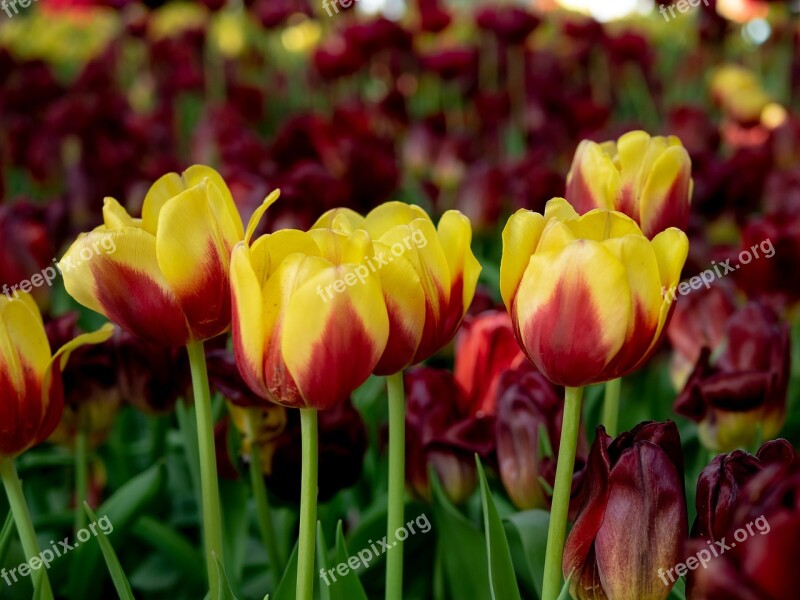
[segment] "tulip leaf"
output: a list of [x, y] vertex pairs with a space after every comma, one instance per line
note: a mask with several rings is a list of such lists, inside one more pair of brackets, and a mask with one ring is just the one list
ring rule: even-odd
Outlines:
[[217, 600], [237, 600], [232, 590], [226, 573], [223, 565], [219, 557], [216, 553], [212, 553], [218, 573], [218, 589]]
[[202, 553], [182, 535], [170, 527], [149, 516], [142, 516], [132, 527], [131, 531], [134, 536], [151, 546], [170, 560], [175, 569], [179, 571], [181, 579], [187, 586], [198, 588], [205, 588], [207, 583], [204, 571], [196, 567], [204, 561]]
[[484, 519], [491, 597], [495, 600], [521, 600], [508, 542], [502, 521], [494, 503], [479, 457], [476, 454], [476, 462], [479, 476]]
[[[113, 583], [120, 600], [135, 600], [128, 580], [111, 543], [102, 528], [95, 528], [94, 531]], [[98, 523], [98, 516], [93, 512], [88, 503], [84, 501], [83, 506], [86, 513], [93, 524]]]
[[298, 546], [296, 543], [274, 595], [274, 600], [296, 600], [296, 584], [298, 564]]
[[[317, 520], [316, 545], [316, 565], [320, 570], [325, 571], [329, 570], [328, 551], [328, 547], [324, 535], [321, 522]], [[338, 597], [338, 594], [332, 593], [331, 586], [326, 584], [325, 580], [318, 585], [319, 591], [319, 596], [320, 600], [333, 600]]]
[[16, 529], [13, 517], [13, 512], [9, 510], [0, 534], [0, 564], [5, 564], [5, 556], [8, 550], [12, 536]]
[[[339, 600], [367, 600], [367, 596], [365, 591], [356, 572], [351, 570], [346, 576], [340, 578], [332, 587], [337, 590], [338, 599]], [[341, 520], [337, 523], [336, 538], [336, 548], [335, 557], [337, 564], [348, 563], [350, 556], [346, 544]], [[334, 596], [334, 600], [336, 600], [337, 596]]]
[[[114, 529], [122, 534], [144, 511], [162, 487], [165, 480], [165, 468], [163, 463], [158, 463], [133, 478], [121, 487], [97, 509], [98, 513], [107, 516]], [[101, 556], [98, 544], [86, 543], [80, 546], [71, 565], [68, 587], [69, 591], [68, 596], [74, 600], [93, 600], [99, 597], [102, 587], [96, 577], [87, 577], [86, 573], [96, 573]], [[124, 542], [124, 537], [120, 535], [120, 543]]]
[[535, 509], [513, 514], [506, 518], [506, 528], [512, 550], [512, 558], [517, 558], [517, 570], [521, 575], [523, 582], [532, 585], [537, 597], [541, 597], [542, 591], [544, 566], [546, 551], [546, 545], [549, 523], [549, 511]]
[[557, 600], [571, 600], [571, 596], [569, 590], [572, 577], [572, 572], [566, 580], [558, 597]]
[[447, 550], [442, 552], [442, 566], [451, 598], [486, 598], [490, 596], [490, 587], [487, 566], [488, 562], [485, 539], [482, 531], [455, 508], [444, 493], [435, 470], [431, 469], [429, 475], [432, 493], [434, 518], [439, 540], [447, 540]]

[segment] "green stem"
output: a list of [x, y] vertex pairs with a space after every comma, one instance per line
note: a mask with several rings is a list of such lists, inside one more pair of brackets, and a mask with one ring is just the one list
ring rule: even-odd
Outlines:
[[296, 600], [312, 600], [313, 597], [317, 507], [318, 453], [318, 417], [316, 409], [300, 409], [302, 456], [301, 487], [300, 519], [296, 596]]
[[[8, 458], [0, 461], [0, 472], [12, 512], [15, 520], [16, 526], [27, 560], [40, 555], [40, 550], [28, 508], [22, 489], [22, 485], [12, 459]], [[40, 567], [34, 581], [35, 590], [41, 590], [40, 594], [34, 596], [47, 600], [53, 600], [53, 594], [46, 569]]]
[[553, 498], [547, 539], [542, 598], [546, 600], [556, 600], [562, 588], [562, 561], [572, 484], [572, 480], [581, 413], [583, 388], [568, 388], [566, 390], [562, 428]]
[[276, 578], [280, 578], [285, 568], [285, 561], [280, 551], [276, 540], [273, 520], [262, 468], [260, 452], [260, 447], [257, 442], [252, 441], [250, 455], [250, 476], [259, 528], [265, 548], [269, 555], [269, 560]]
[[396, 532], [404, 526], [405, 464], [405, 399], [403, 379], [403, 373], [399, 372], [387, 378], [389, 414], [389, 470], [388, 495], [387, 539], [390, 543], [392, 551], [387, 553], [386, 600], [403, 600], [403, 541], [396, 538]]
[[619, 409], [621, 384], [621, 378], [606, 382], [602, 420], [602, 423], [605, 427], [607, 434], [612, 437], [616, 436], [618, 432]]
[[88, 437], [87, 432], [85, 410], [79, 407], [77, 418], [77, 429], [75, 441], [75, 449], [74, 453], [75, 465], [75, 531], [77, 532], [85, 527], [87, 517], [84, 508], [84, 503], [88, 497]]
[[218, 570], [214, 558], [214, 553], [223, 563], [223, 548], [221, 524], [221, 516], [212, 411], [204, 348], [202, 342], [192, 342], [187, 345], [192, 375], [196, 415], [202, 497], [203, 526], [208, 577], [212, 600], [217, 600], [219, 592]]

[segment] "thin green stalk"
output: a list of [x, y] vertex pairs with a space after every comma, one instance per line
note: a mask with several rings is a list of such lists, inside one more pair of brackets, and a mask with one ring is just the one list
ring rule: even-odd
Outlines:
[[581, 417], [583, 388], [568, 388], [566, 390], [561, 438], [559, 449], [556, 477], [547, 539], [542, 598], [546, 600], [557, 600], [562, 586], [562, 560], [566, 531], [578, 434]]
[[[40, 555], [40, 549], [25, 498], [22, 489], [22, 485], [12, 459], [5, 459], [0, 462], [0, 472], [22, 545], [27, 560]], [[53, 600], [53, 594], [46, 568], [40, 568], [33, 579], [35, 589], [40, 591], [38, 597], [44, 600]]]
[[256, 512], [259, 528], [265, 548], [269, 556], [269, 560], [275, 577], [279, 579], [285, 568], [285, 560], [280, 551], [276, 540], [273, 520], [262, 468], [260, 452], [260, 447], [257, 442], [253, 441], [251, 446], [250, 457], [250, 477], [256, 508]]
[[613, 380], [606, 382], [605, 387], [604, 404], [603, 408], [602, 423], [605, 427], [607, 434], [612, 437], [616, 436], [618, 432], [619, 409], [621, 384], [621, 377]]
[[387, 553], [386, 600], [403, 600], [403, 541], [396, 537], [396, 532], [404, 526], [405, 464], [405, 399], [403, 379], [403, 373], [399, 372], [387, 378], [389, 414], [389, 470], [388, 495], [387, 539], [390, 543], [391, 551]]
[[88, 439], [86, 421], [85, 409], [79, 407], [77, 418], [77, 430], [75, 440], [74, 458], [75, 462], [75, 530], [76, 532], [82, 529], [86, 526], [86, 513], [83, 508], [84, 503], [88, 497], [89, 478], [88, 471]]
[[296, 596], [296, 600], [312, 600], [313, 596], [317, 506], [318, 480], [318, 415], [316, 409], [300, 409], [302, 456], [301, 487], [300, 519]]
[[224, 565], [219, 492], [210, 392], [204, 350], [202, 342], [192, 342], [187, 345], [192, 375], [196, 415], [202, 496], [203, 526], [208, 577], [212, 600], [217, 600], [219, 591], [218, 571], [213, 555], [215, 554]]

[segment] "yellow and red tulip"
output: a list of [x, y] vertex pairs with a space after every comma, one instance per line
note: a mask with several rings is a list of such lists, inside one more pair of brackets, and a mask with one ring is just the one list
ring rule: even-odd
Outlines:
[[[220, 175], [210, 167], [195, 165], [186, 170], [181, 177], [174, 172], [163, 176], [149, 190], [144, 200], [141, 219], [132, 218], [116, 200], [107, 197], [103, 211], [105, 224], [78, 238], [59, 263], [68, 293], [81, 304], [102, 314], [121, 327], [146, 341], [167, 346], [177, 346], [214, 337], [230, 328], [230, 302], [229, 263], [233, 247], [244, 238], [243, 226], [229, 189]], [[256, 213], [255, 219], [278, 197], [273, 193]]]
[[350, 234], [328, 229], [316, 229], [306, 233], [296, 230], [283, 230], [261, 237], [249, 247], [248, 240], [237, 245], [233, 252], [231, 270], [234, 348], [240, 370], [250, 388], [261, 397], [289, 407], [327, 409], [346, 401], [350, 394], [368, 378], [384, 352], [389, 335], [389, 319], [378, 278], [369, 276], [371, 272], [367, 262], [374, 252], [370, 239], [363, 231]]
[[636, 221], [648, 239], [670, 227], [687, 229], [693, 184], [691, 177], [691, 159], [678, 137], [652, 137], [644, 131], [631, 131], [615, 141], [609, 141], [599, 144], [589, 140], [582, 141], [576, 151], [567, 181], [566, 198], [581, 215], [595, 208], [621, 211]]
[[546, 377], [558, 385], [580, 387], [621, 377], [635, 369], [647, 359], [661, 336], [671, 311], [670, 297], [662, 291], [677, 285], [688, 251], [688, 239], [681, 230], [670, 228], [649, 241], [633, 220], [620, 212], [596, 209], [580, 217], [565, 199], [558, 198], [549, 201], [543, 215], [522, 209], [512, 216], [504, 229], [500, 281], [502, 295], [513, 322], [517, 338], [527, 356]]
[[0, 458], [12, 458], [43, 441], [51, 435], [61, 419], [64, 404], [61, 371], [65, 366], [71, 352], [82, 345], [100, 343], [111, 337], [113, 329], [108, 325], [95, 332], [79, 336], [52, 354], [39, 310], [30, 296], [23, 294], [12, 300], [0, 294], [0, 415]]
[[376, 270], [379, 274], [391, 326], [387, 348], [375, 370], [378, 375], [392, 374], [428, 358], [453, 338], [473, 298], [481, 268], [470, 247], [472, 232], [469, 218], [454, 210], [445, 212], [436, 228], [426, 212], [418, 206], [399, 202], [389, 202], [376, 207], [365, 218], [348, 209], [335, 209], [324, 214], [313, 227], [347, 231], [365, 230], [372, 240], [376, 254], [372, 258], [374, 263], [380, 263]]

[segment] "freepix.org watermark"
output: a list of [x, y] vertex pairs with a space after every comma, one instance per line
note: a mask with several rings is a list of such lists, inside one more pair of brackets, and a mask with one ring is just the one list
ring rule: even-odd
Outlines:
[[59, 265], [58, 259], [53, 259], [54, 266], [48, 266], [39, 273], [35, 274], [29, 279], [12, 286], [2, 285], [2, 292], [8, 299], [12, 301], [12, 293], [17, 300], [20, 293], [30, 293], [33, 288], [38, 288], [44, 285], [51, 286], [58, 275], [72, 270], [102, 253], [107, 254], [113, 254], [116, 250], [116, 243], [112, 237], [104, 237], [101, 241], [97, 241], [91, 246], [86, 246], [81, 249], [78, 261], [65, 257]]
[[[719, 263], [712, 261], [711, 265], [714, 269], [708, 269], [690, 279], [668, 289], [663, 286], [661, 290], [662, 296], [669, 304], [677, 300], [676, 292], [681, 296], [686, 296], [693, 290], [698, 290], [704, 286], [708, 289], [717, 278], [722, 278], [748, 264], [755, 259], [764, 258], [772, 258], [776, 252], [773, 244], [769, 238], [758, 244], [754, 244], [749, 250], [745, 249], [739, 253], [739, 264], [730, 265], [732, 258]], [[758, 255], [760, 249], [762, 254]]]
[[[659, 4], [659, 11], [667, 22], [676, 17], [675, 11], [676, 7], [680, 13], [687, 13], [693, 8], [699, 7], [701, 3], [708, 7], [709, 7], [709, 0], [679, 0], [676, 4], [667, 6], [663, 4]], [[669, 15], [668, 17], [667, 11], [669, 11]]]
[[[359, 0], [322, 0], [322, 6], [326, 11], [329, 17], [332, 17], [334, 13], [333, 11], [337, 14], [340, 12], [338, 6], [340, 5], [341, 7], [346, 9], [351, 7]], [[332, 12], [331, 8], [333, 8]]]
[[[30, 7], [32, 3], [38, 0], [0, 0], [0, 8], [5, 11], [9, 18], [13, 18], [15, 15], [19, 14], [19, 10], [16, 5], [24, 9]], [[13, 14], [11, 13], [13, 8]]]
[[[328, 587], [337, 580], [337, 576], [344, 577], [349, 573], [362, 567], [366, 569], [373, 560], [389, 551], [398, 545], [397, 541], [389, 543], [385, 535], [382, 540], [378, 540], [377, 545], [372, 540], [368, 540], [369, 547], [361, 550], [355, 555], [350, 557], [348, 561], [339, 564], [328, 570], [320, 569], [320, 576]], [[396, 530], [395, 535], [396, 540], [404, 541], [411, 535], [418, 533], [428, 533], [432, 527], [427, 515], [423, 513], [414, 520], [409, 521], [406, 525]]]
[[10, 569], [2, 568], [0, 572], [0, 576], [5, 582], [7, 586], [11, 586], [18, 582], [20, 577], [27, 577], [42, 568], [49, 569], [52, 562], [79, 547], [81, 543], [85, 543], [98, 535], [98, 528], [103, 534], [108, 535], [112, 533], [114, 528], [108, 516], [104, 515], [95, 522], [90, 523], [87, 527], [77, 531], [74, 542], [70, 543], [70, 538], [66, 537], [61, 542], [50, 541], [51, 547], [44, 549], [37, 555], [16, 567]]
[[[725, 537], [717, 541], [707, 540], [708, 549], [703, 548], [694, 555], [688, 558], [685, 563], [679, 563], [668, 570], [659, 569], [658, 573], [664, 585], [668, 587], [675, 583], [677, 577], [685, 576], [689, 570], [694, 570], [701, 566], [705, 569], [713, 558], [717, 558], [729, 550], [736, 547], [737, 543], [742, 543], [755, 535], [754, 527], [762, 536], [770, 533], [770, 526], [766, 518], [762, 515], [734, 532], [734, 540], [728, 544]], [[669, 583], [666, 577], [669, 576]]]
[[391, 254], [387, 255], [383, 252], [376, 253], [372, 258], [367, 259], [366, 264], [359, 265], [351, 272], [324, 287], [318, 285], [316, 291], [324, 303], [333, 298], [334, 293], [341, 294], [349, 287], [359, 283], [363, 284], [369, 275], [386, 266], [394, 260], [413, 248], [423, 249], [428, 243], [422, 230], [415, 230], [410, 236], [406, 236], [402, 241], [394, 243], [390, 248]]

